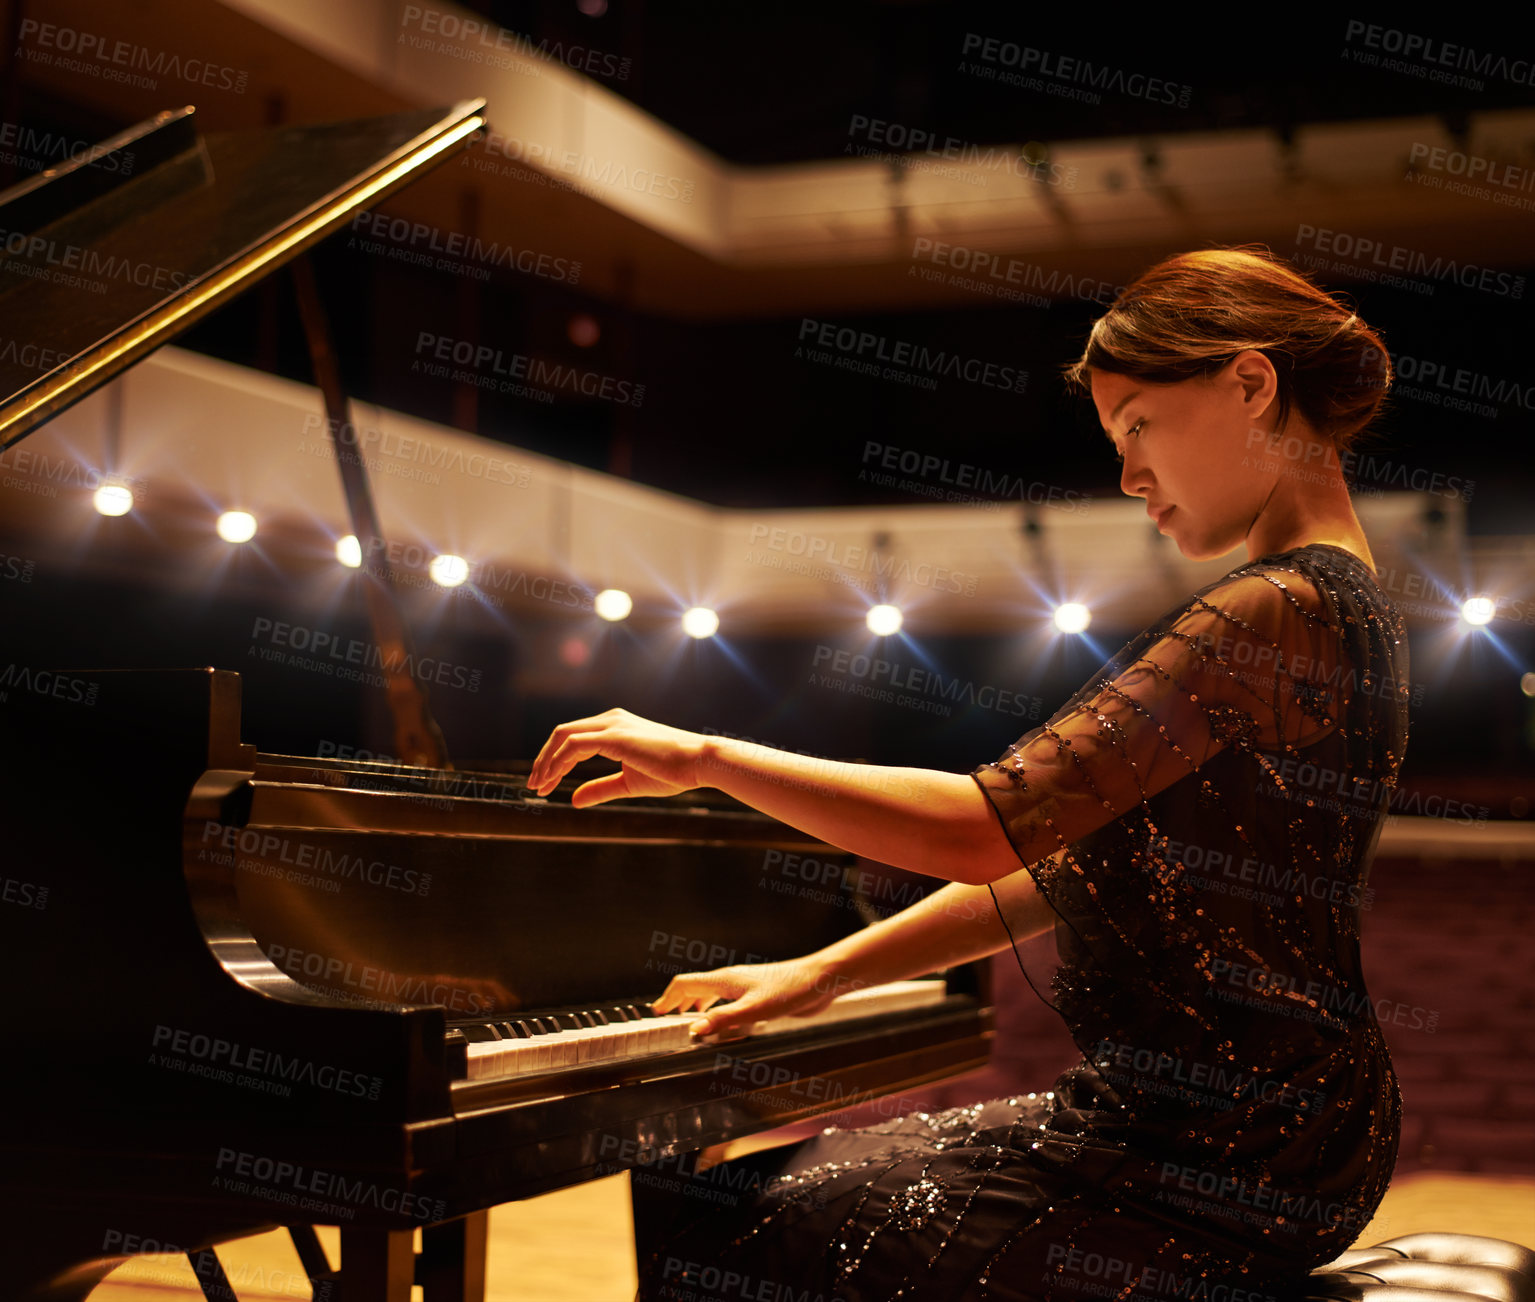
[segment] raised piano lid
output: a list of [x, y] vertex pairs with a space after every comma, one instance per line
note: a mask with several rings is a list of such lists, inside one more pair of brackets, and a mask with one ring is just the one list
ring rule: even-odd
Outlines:
[[[17, 358], [0, 357], [0, 452], [185, 329], [208, 312], [450, 155], [484, 125], [482, 100], [358, 121], [200, 135], [192, 107], [171, 110], [114, 137], [78, 158], [0, 193], [0, 315], [27, 320], [27, 339], [59, 364], [40, 376]], [[106, 292], [82, 292], [81, 281], [100, 281]]]

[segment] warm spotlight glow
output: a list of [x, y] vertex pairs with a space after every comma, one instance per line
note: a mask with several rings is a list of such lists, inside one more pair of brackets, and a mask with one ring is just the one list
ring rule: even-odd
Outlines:
[[248, 512], [240, 510], [231, 510], [223, 513], [217, 518], [216, 527], [218, 535], [224, 540], [231, 543], [243, 543], [251, 539], [257, 531], [257, 522], [254, 516]]
[[899, 608], [892, 605], [883, 604], [872, 607], [866, 615], [866, 624], [870, 631], [878, 636], [888, 636], [897, 633], [902, 626], [903, 616]]
[[1478, 596], [1467, 599], [1461, 607], [1461, 617], [1467, 624], [1478, 627], [1487, 625], [1493, 618], [1495, 613], [1495, 604], [1492, 599], [1484, 596]]
[[360, 543], [356, 536], [350, 534], [338, 539], [335, 549], [337, 558], [344, 566], [351, 568], [360, 568], [362, 559]]
[[696, 640], [714, 636], [719, 626], [719, 617], [713, 610], [703, 607], [695, 607], [686, 611], [682, 617], [682, 625], [685, 632]]
[[1057, 607], [1053, 617], [1056, 628], [1063, 633], [1076, 634], [1085, 631], [1091, 620], [1091, 613], [1085, 605], [1075, 602], [1068, 602]]
[[469, 576], [469, 566], [467, 561], [460, 557], [450, 554], [443, 554], [434, 558], [429, 567], [429, 574], [432, 580], [443, 587], [455, 587], [461, 585]]
[[1526, 672], [1521, 676], [1520, 683], [1520, 689], [1522, 693], [1528, 697], [1535, 697], [1535, 672]]
[[632, 612], [633, 602], [628, 593], [615, 589], [604, 589], [596, 594], [594, 601], [594, 610], [599, 617], [610, 622], [622, 621]]
[[128, 487], [118, 484], [104, 484], [94, 493], [93, 502], [96, 510], [102, 515], [114, 517], [124, 515], [132, 509], [134, 502], [133, 494]]
[[574, 345], [584, 348], [592, 347], [599, 341], [601, 334], [600, 326], [596, 319], [588, 314], [582, 313], [571, 316], [567, 325], [567, 336]]
[[589, 663], [591, 656], [591, 646], [582, 638], [573, 636], [564, 640], [560, 645], [559, 656], [564, 665], [574, 668], [581, 668]]

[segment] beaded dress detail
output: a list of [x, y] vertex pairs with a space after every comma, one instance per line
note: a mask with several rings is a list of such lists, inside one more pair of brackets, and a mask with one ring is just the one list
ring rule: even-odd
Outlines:
[[1314, 544], [1254, 560], [1207, 586], [1126, 645], [1048, 721], [973, 773], [1025, 867], [1055, 912], [1058, 964], [1049, 993], [1084, 1058], [1045, 1091], [821, 1136], [757, 1159], [748, 1182], [716, 1167], [681, 1198], [662, 1246], [641, 1263], [640, 1298], [722, 1302], [752, 1299], [865, 1302], [1051, 1298], [1280, 1298], [1355, 1240], [1381, 1200], [1396, 1157], [1401, 1099], [1360, 968], [1359, 931], [1369, 865], [1404, 753], [1407, 729], [1407, 646], [1401, 623], [1364, 561], [1332, 545]]

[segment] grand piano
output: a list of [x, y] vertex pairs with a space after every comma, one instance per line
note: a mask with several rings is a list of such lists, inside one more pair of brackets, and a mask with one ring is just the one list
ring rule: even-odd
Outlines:
[[[574, 810], [569, 781], [545, 800], [524, 789], [525, 763], [455, 769], [419, 685], [385, 658], [399, 764], [259, 754], [242, 740], [240, 677], [215, 667], [150, 671], [9, 665], [0, 702], [5, 853], [0, 875], [7, 1121], [0, 1143], [0, 1252], [12, 1298], [77, 1300], [135, 1251], [188, 1251], [207, 1297], [233, 1297], [208, 1244], [286, 1225], [319, 1299], [404, 1302], [417, 1282], [430, 1302], [482, 1298], [488, 1207], [634, 1167], [685, 1166], [697, 1151], [980, 1067], [987, 1059], [994, 1020], [982, 965], [843, 996], [819, 1016], [760, 1025], [746, 1038], [706, 1045], [648, 1007], [673, 972], [804, 953], [866, 924], [871, 912], [847, 887], [788, 895], [768, 889], [789, 852], [837, 864], [847, 857], [713, 792]], [[0, 196], [0, 303], [13, 327], [59, 363], [44, 373], [0, 360], [1, 451], [252, 283], [291, 262], [330, 428], [345, 428], [348, 404], [303, 250], [472, 140], [484, 121], [480, 102], [359, 122], [204, 135], [191, 108], [167, 112]], [[64, 252], [174, 268], [174, 276], [112, 279], [110, 294], [84, 293], [56, 269]], [[376, 638], [387, 654], [410, 646], [386, 572], [362, 574]], [[347, 501], [365, 556], [381, 533], [361, 461], [337, 448]], [[327, 1263], [312, 1226], [341, 1226], [341, 1268]], [[133, 151], [133, 168], [110, 167], [112, 151]]]

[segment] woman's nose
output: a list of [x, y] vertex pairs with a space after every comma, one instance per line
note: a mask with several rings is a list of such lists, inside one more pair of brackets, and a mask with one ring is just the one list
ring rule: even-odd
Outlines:
[[1127, 455], [1122, 465], [1120, 484], [1122, 493], [1131, 496], [1147, 496], [1152, 482], [1152, 477], [1146, 467]]

